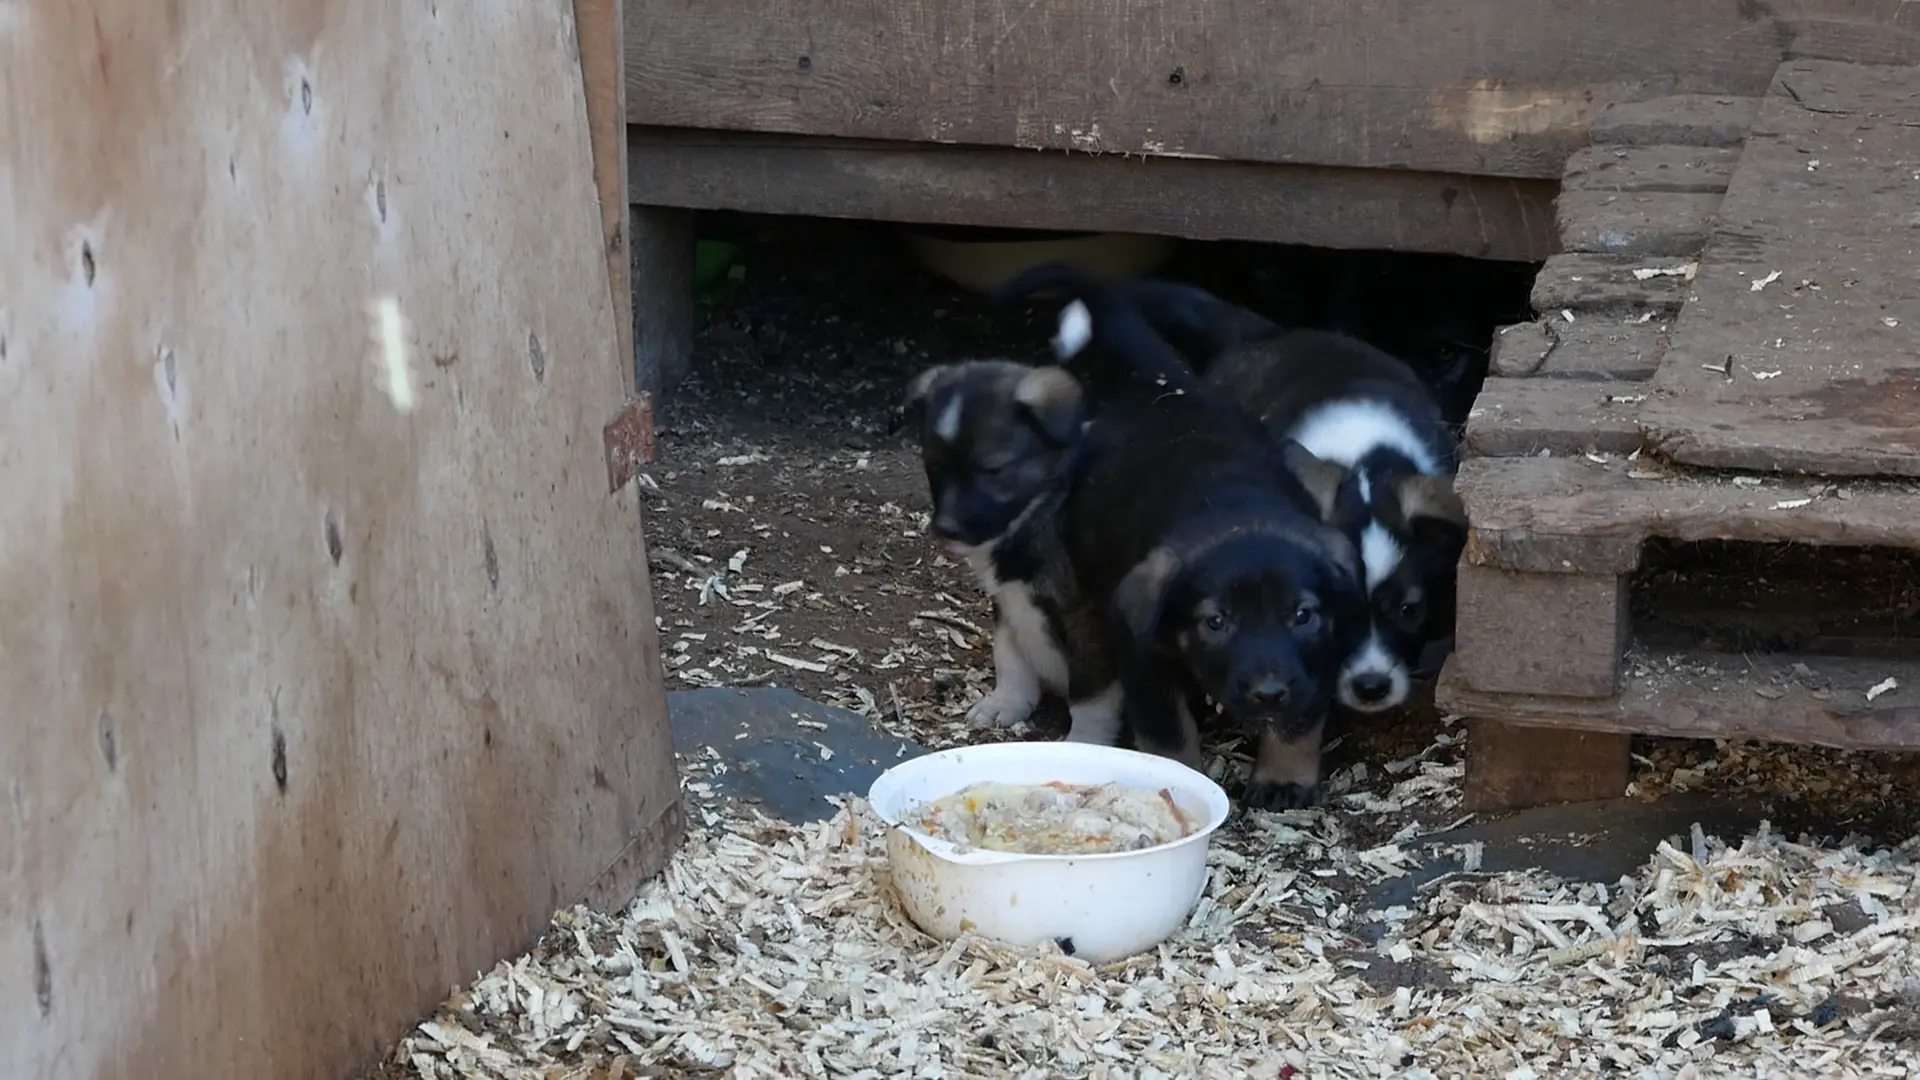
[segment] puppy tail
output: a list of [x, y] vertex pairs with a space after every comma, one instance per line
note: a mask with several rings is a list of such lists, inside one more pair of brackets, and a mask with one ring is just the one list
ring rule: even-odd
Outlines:
[[1202, 373], [1220, 356], [1242, 345], [1277, 335], [1282, 327], [1263, 316], [1229, 302], [1199, 287], [1157, 279], [1138, 279], [1114, 286], [1124, 298], [1139, 310], [1148, 323], [1181, 354], [1193, 369]]
[[1199, 384], [1193, 370], [1132, 301], [1121, 284], [1110, 283], [1076, 267], [1056, 262], [1033, 267], [1015, 276], [995, 291], [995, 299], [1008, 303], [1043, 292], [1060, 292], [1070, 299], [1059, 315], [1058, 329], [1051, 342], [1056, 356], [1064, 363], [1097, 344], [1102, 355], [1115, 359], [1128, 374], [1144, 377], [1160, 385], [1187, 388]]

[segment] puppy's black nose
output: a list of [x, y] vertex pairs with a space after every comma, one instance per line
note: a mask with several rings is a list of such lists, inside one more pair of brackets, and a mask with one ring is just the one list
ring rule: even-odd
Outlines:
[[1246, 696], [1251, 705], [1263, 709], [1271, 709], [1285, 706], [1291, 698], [1290, 689], [1286, 683], [1277, 679], [1267, 679], [1256, 683], [1248, 688]]
[[1354, 676], [1350, 684], [1352, 694], [1358, 700], [1371, 703], [1382, 700], [1390, 694], [1392, 687], [1391, 677], [1381, 673], [1369, 672]]
[[951, 517], [944, 515], [936, 515], [932, 521], [930, 528], [932, 533], [938, 538], [945, 540], [957, 539], [960, 529], [959, 523]]

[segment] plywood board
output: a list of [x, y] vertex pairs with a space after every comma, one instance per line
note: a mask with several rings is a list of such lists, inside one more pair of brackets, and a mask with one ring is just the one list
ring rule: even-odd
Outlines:
[[1920, 69], [1799, 61], [1781, 65], [1732, 180], [1642, 417], [1660, 451], [1676, 461], [1707, 467], [1867, 476], [1920, 476]]
[[203, 0], [0, 3], [0, 55], [9, 103], [0, 123], [0, 598], [0, 762], [0, 1058], [9, 1077], [338, 1077], [363, 1064], [457, 983], [525, 945], [553, 909], [590, 891], [617, 898], [660, 859], [678, 804], [634, 489], [609, 494], [599, 432], [624, 395], [570, 5], [336, 2], [244, 8]]
[[1082, 229], [1348, 248], [1444, 253], [1501, 260], [1540, 261], [1556, 251], [1552, 183], [1426, 173], [1119, 156], [636, 127], [630, 133], [632, 199], [639, 204], [766, 213], [1038, 229]]
[[628, 0], [628, 103], [632, 123], [801, 134], [1558, 179], [1565, 156], [1585, 143], [1586, 128], [1612, 103], [1688, 93], [1758, 95], [1784, 55], [1819, 55], [1873, 62], [1920, 62], [1920, 14], [1900, 0], [1778, 0], [1772, 3], [1676, 3], [1664, 0], [1364, 0], [1316, 4], [1237, 0], [700, 0]]

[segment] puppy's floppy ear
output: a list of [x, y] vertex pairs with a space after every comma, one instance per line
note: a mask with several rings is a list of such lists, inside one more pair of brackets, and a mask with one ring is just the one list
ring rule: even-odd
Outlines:
[[1015, 389], [1014, 400], [1053, 442], [1063, 444], [1071, 440], [1079, 431], [1084, 417], [1083, 393], [1079, 382], [1068, 372], [1057, 366], [1035, 367], [1022, 377]]
[[1142, 644], [1149, 642], [1159, 629], [1168, 592], [1174, 578], [1182, 568], [1181, 558], [1170, 548], [1161, 546], [1154, 549], [1121, 580], [1112, 597], [1112, 607], [1136, 642]]
[[946, 370], [946, 365], [936, 365], [923, 371], [908, 384], [900, 402], [890, 417], [888, 431], [889, 436], [896, 435], [911, 420], [919, 418], [924, 412], [928, 397], [934, 384]]
[[1469, 524], [1462, 500], [1458, 496], [1452, 476], [1416, 474], [1401, 480], [1396, 491], [1402, 515], [1409, 532], [1433, 538], [1434, 542], [1449, 547], [1464, 545]]
[[1301, 482], [1315, 502], [1322, 521], [1331, 521], [1334, 515], [1339, 491], [1348, 474], [1347, 469], [1339, 463], [1320, 458], [1292, 439], [1283, 439], [1282, 453], [1286, 466]]

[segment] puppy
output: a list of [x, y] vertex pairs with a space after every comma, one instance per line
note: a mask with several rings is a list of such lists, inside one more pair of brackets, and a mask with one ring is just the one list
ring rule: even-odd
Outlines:
[[1198, 765], [1200, 758], [1193, 696], [1203, 694], [1259, 737], [1256, 761], [1242, 800], [1259, 809], [1306, 805], [1319, 798], [1321, 734], [1334, 695], [1329, 679], [1366, 620], [1356, 552], [1348, 538], [1322, 522], [1345, 476], [1342, 470], [1265, 431], [1254, 418], [1201, 380], [1120, 290], [1056, 263], [1025, 272], [999, 290], [1005, 301], [1053, 288], [1073, 297], [1062, 313], [1053, 348], [1064, 359], [1090, 351], [1110, 373], [1089, 430], [1084, 473], [1064, 507], [1066, 548], [1085, 596], [1107, 598], [1121, 670], [1123, 718], [1138, 748]]
[[978, 727], [1009, 727], [1027, 719], [1047, 690], [1068, 699], [1072, 724], [1068, 740], [1113, 744], [1119, 732], [1120, 702], [1112, 656], [1099, 611], [1084, 603], [1060, 539], [1060, 507], [1077, 473], [1087, 409], [1079, 382], [1060, 367], [1031, 367], [1005, 360], [979, 360], [931, 367], [910, 382], [891, 430], [915, 421], [921, 428], [921, 451], [933, 505], [931, 530], [952, 553], [965, 560], [994, 604], [994, 688], [971, 707], [966, 718]]
[[1349, 536], [1359, 550], [1371, 614], [1367, 633], [1342, 666], [1336, 685], [1339, 702], [1360, 713], [1379, 713], [1404, 704], [1424, 649], [1452, 634], [1456, 568], [1468, 534], [1465, 512], [1451, 482], [1457, 455], [1454, 434], [1427, 384], [1404, 362], [1355, 338], [1326, 331], [1294, 329], [1233, 348], [1204, 365], [1205, 379], [1250, 409], [1272, 432], [1294, 440], [1316, 456], [1348, 470], [1327, 519]]
[[[1358, 546], [1369, 592], [1370, 630], [1342, 666], [1336, 690], [1342, 706], [1360, 713], [1382, 713], [1405, 703], [1424, 651], [1452, 635], [1457, 563], [1465, 543], [1468, 522], [1451, 480], [1456, 464], [1456, 433], [1433, 387], [1402, 360], [1347, 333], [1287, 329], [1191, 286], [1142, 278], [1112, 287], [1211, 384], [1256, 414], [1270, 430], [1349, 470], [1327, 518]], [[1055, 348], [1084, 344], [1080, 315], [1068, 312]]]

